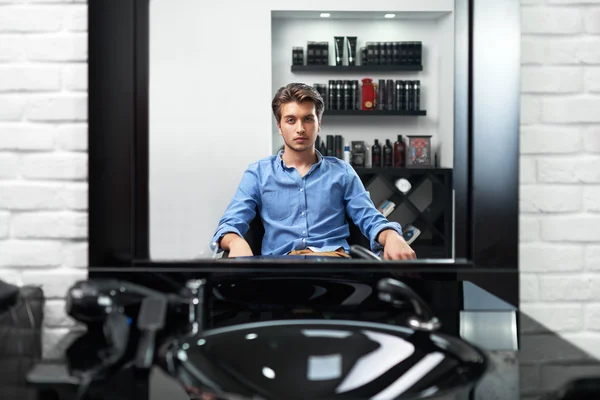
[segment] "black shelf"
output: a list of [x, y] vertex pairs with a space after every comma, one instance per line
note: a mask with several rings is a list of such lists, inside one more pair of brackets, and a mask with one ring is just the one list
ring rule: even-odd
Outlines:
[[324, 116], [426, 116], [426, 110], [407, 111], [405, 110], [324, 110]]
[[415, 71], [423, 71], [423, 65], [378, 65], [356, 65], [352, 66], [344, 65], [340, 66], [330, 65], [291, 65], [291, 72], [325, 72], [329, 73], [338, 72], [369, 72], [373, 73], [380, 72], [392, 72]]

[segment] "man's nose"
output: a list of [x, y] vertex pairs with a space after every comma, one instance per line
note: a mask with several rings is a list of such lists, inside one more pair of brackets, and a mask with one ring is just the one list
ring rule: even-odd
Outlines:
[[299, 122], [297, 128], [297, 132], [304, 132], [305, 130], [305, 128], [302, 122]]

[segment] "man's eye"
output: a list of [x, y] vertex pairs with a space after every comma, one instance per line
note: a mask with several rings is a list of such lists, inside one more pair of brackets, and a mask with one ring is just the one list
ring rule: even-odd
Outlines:
[[313, 122], [313, 118], [311, 117], [307, 117], [306, 120], [307, 121], [311, 122], [312, 120]]
[[287, 119], [288, 124], [289, 123], [293, 123], [295, 121], [292, 119]]

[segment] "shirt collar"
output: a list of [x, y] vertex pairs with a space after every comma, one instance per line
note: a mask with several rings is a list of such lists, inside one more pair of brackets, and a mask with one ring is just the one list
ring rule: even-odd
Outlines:
[[[282, 158], [282, 156], [284, 152], [283, 148], [281, 151], [280, 149], [277, 155], [277, 161], [276, 165], [281, 167], [283, 169], [287, 168]], [[322, 162], [323, 158], [322, 154], [316, 149], [315, 148], [315, 152], [317, 156], [317, 161], [311, 168], [311, 170], [320, 166]]]

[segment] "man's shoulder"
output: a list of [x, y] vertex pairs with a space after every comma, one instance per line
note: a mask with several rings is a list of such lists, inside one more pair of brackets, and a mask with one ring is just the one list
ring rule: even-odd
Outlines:
[[271, 155], [262, 158], [250, 164], [249, 163], [248, 169], [254, 170], [258, 170], [263, 169], [263, 168], [272, 166], [277, 157], [277, 155]]
[[348, 163], [334, 156], [323, 156], [323, 162], [327, 164], [329, 166], [333, 168], [338, 169], [345, 171], [347, 171], [350, 166]]

